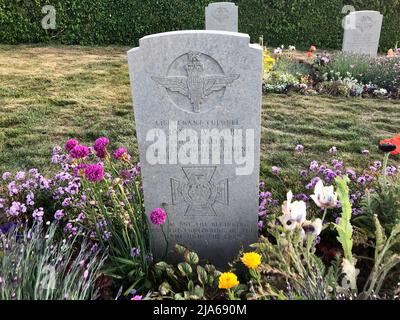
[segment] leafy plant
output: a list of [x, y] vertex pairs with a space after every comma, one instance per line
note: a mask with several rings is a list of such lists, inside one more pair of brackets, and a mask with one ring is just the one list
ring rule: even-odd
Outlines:
[[212, 265], [208, 264], [204, 266], [199, 265], [199, 257], [195, 252], [191, 251], [180, 245], [176, 245], [175, 249], [178, 254], [183, 257], [183, 261], [179, 263], [175, 266], [162, 261], [155, 264], [154, 271], [157, 278], [162, 279], [167, 276], [168, 280], [164, 281], [159, 285], [158, 292], [154, 292], [152, 296], [156, 299], [195, 300], [204, 299], [212, 299], [216, 297], [218, 293], [218, 279], [220, 272]]
[[57, 232], [58, 228], [57, 221], [47, 226], [42, 223], [36, 223], [31, 227], [15, 225], [12, 230], [5, 234], [0, 232], [0, 300], [85, 300], [98, 298], [98, 289], [95, 285], [106, 257], [104, 252], [97, 250], [86, 240], [82, 240], [81, 234], [61, 240]]

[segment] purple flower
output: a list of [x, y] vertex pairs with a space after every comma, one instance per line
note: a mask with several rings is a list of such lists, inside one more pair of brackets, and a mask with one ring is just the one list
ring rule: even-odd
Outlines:
[[258, 214], [260, 218], [263, 218], [267, 213], [267, 211], [265, 210], [261, 211], [260, 210]]
[[281, 168], [277, 166], [273, 166], [272, 169], [272, 173], [277, 175], [278, 174], [281, 172]]
[[367, 181], [368, 180], [364, 177], [366, 176], [361, 176], [357, 179], [357, 183], [361, 185], [365, 185]]
[[347, 168], [346, 173], [349, 177], [350, 179], [355, 180], [356, 180], [357, 176], [354, 170], [350, 169], [348, 169]]
[[268, 191], [266, 192], [261, 192], [259, 196], [261, 200], [262, 199], [270, 199], [272, 197], [272, 193]]
[[297, 146], [296, 144], [295, 151], [299, 153], [303, 152], [304, 148], [304, 146], [300, 144], [298, 144]]
[[341, 170], [343, 167], [343, 162], [340, 161], [336, 159], [334, 159], [333, 161], [332, 159], [332, 164], [335, 170]]
[[100, 158], [104, 158], [106, 155], [106, 149], [109, 144], [109, 139], [105, 137], [101, 137], [97, 139], [96, 140], [94, 146], [95, 147], [93, 147], [96, 152], [96, 155]]
[[88, 147], [86, 146], [80, 145], [76, 145], [70, 152], [70, 156], [75, 159], [77, 159], [84, 158], [88, 156], [90, 152]]
[[353, 208], [352, 211], [352, 215], [356, 216], [361, 214], [362, 212], [362, 210], [358, 208]]
[[337, 174], [331, 170], [330, 169], [326, 169], [324, 173], [325, 175], [325, 181], [329, 181], [327, 182], [334, 180], [336, 178]]
[[64, 228], [64, 232], [67, 233], [74, 235], [76, 235], [78, 230], [77, 228], [73, 226], [73, 224], [69, 222], [69, 224], [68, 222]]
[[337, 152], [337, 148], [334, 146], [330, 148], [328, 152], [332, 154], [336, 154]]
[[123, 147], [119, 148], [114, 151], [114, 158], [117, 159], [121, 159], [128, 158], [128, 160], [130, 156], [129, 155], [127, 152], [127, 150]]
[[6, 180], [12, 176], [10, 172], [4, 172], [2, 176], [2, 179], [5, 180]]
[[20, 203], [20, 202], [13, 201], [11, 207], [5, 211], [11, 216], [17, 216], [21, 213], [25, 213], [27, 210], [26, 206], [25, 205]]
[[38, 208], [40, 209], [35, 209], [33, 212], [32, 216], [35, 220], [42, 221], [43, 219], [44, 211], [42, 207]]
[[164, 209], [160, 208], [156, 208], [151, 212], [150, 216], [151, 222], [155, 225], [163, 225], [165, 222], [167, 218], [167, 215]]
[[386, 173], [388, 176], [392, 176], [396, 173], [397, 169], [396, 167], [392, 166], [388, 166], [386, 169]]
[[306, 194], [302, 193], [303, 194], [299, 194], [294, 197], [298, 200], [300, 200], [304, 202], [308, 202], [309, 200], [309, 198]]
[[86, 179], [92, 182], [97, 182], [101, 181], [104, 177], [104, 170], [102, 165], [100, 164], [90, 164], [92, 165], [88, 165], [85, 169], [85, 175]]
[[121, 176], [124, 180], [128, 180], [132, 179], [133, 175], [133, 172], [131, 170], [123, 169], [125, 170], [121, 170], [120, 174]]
[[76, 219], [77, 222], [81, 222], [85, 219], [85, 215], [82, 211], [81, 214], [80, 212]]
[[265, 187], [265, 182], [261, 181], [259, 183], [259, 189], [264, 189]]
[[319, 165], [317, 161], [312, 161], [310, 164], [310, 165], [309, 169], [313, 172], [317, 172], [319, 168]]
[[4, 208], [4, 206], [5, 200], [2, 198], [0, 198], [0, 208]]
[[139, 257], [140, 255], [140, 250], [139, 248], [135, 248], [135, 247], [131, 249], [130, 255], [134, 258]]
[[261, 219], [258, 223], [258, 227], [260, 230], [264, 228], [264, 223]]
[[19, 190], [17, 186], [15, 181], [11, 181], [8, 185], [9, 195], [12, 196], [18, 194]]
[[300, 170], [299, 175], [302, 177], [306, 177], [308, 175], [308, 171], [306, 170]]
[[54, 215], [54, 219], [59, 220], [60, 220], [64, 217], [64, 213], [63, 210], [57, 210]]
[[313, 178], [312, 178], [310, 182], [313, 188], [321, 179], [320, 177], [315, 177]]
[[71, 204], [71, 198], [65, 198], [62, 203], [62, 206], [65, 207], [70, 206]]
[[34, 204], [34, 194], [33, 192], [29, 192], [26, 197], [26, 204], [30, 206], [33, 206]]
[[381, 161], [374, 161], [374, 165], [373, 165], [376, 169], [380, 169], [382, 166], [382, 165]]
[[144, 298], [140, 295], [135, 295], [130, 299], [133, 300], [141, 300]]
[[18, 181], [25, 179], [25, 173], [24, 171], [20, 171], [18, 172], [17, 173], [15, 179]]
[[89, 270], [87, 269], [86, 269], [83, 274], [84, 281], [85, 280], [88, 278], [89, 274]]
[[66, 151], [70, 152], [75, 147], [79, 145], [79, 144], [78, 140], [74, 139], [69, 139], [66, 143], [64, 147]]

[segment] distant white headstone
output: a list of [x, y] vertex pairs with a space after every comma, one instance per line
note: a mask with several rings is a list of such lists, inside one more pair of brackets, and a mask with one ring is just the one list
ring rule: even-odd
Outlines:
[[212, 3], [207, 6], [205, 11], [206, 17], [206, 30], [217, 30], [234, 32], [238, 32], [238, 7], [234, 3], [228, 2], [215, 2], [217, 3]]
[[343, 52], [345, 53], [369, 55], [373, 57], [377, 55], [383, 18], [383, 15], [376, 11], [355, 11], [346, 16], [344, 26]]
[[173, 257], [172, 251], [174, 244], [178, 243], [198, 252], [200, 256], [219, 266], [224, 266], [236, 256], [240, 249], [256, 241], [258, 233], [258, 191], [260, 156], [260, 131], [262, 84], [262, 47], [251, 44], [249, 35], [220, 31], [177, 31], [147, 36], [140, 40], [140, 47], [128, 51], [129, 69], [132, 87], [137, 138], [141, 165], [145, 208], [148, 216], [154, 208], [164, 207], [169, 219], [163, 226], [151, 225], [151, 239], [155, 257], [162, 258], [166, 248], [164, 233], [168, 240], [168, 258]]

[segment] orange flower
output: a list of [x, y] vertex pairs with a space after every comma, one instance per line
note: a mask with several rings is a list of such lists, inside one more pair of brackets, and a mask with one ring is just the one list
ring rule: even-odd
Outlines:
[[385, 139], [380, 141], [379, 144], [381, 147], [381, 151], [383, 145], [391, 145], [395, 146], [395, 149], [389, 153], [392, 155], [399, 155], [400, 153], [400, 135], [398, 135], [394, 137], [389, 139]]
[[307, 53], [307, 57], [310, 58], [311, 58], [312, 54], [312, 52], [310, 51], [308, 52]]
[[312, 45], [310, 48], [310, 52], [315, 52], [317, 50], [316, 46]]
[[387, 53], [387, 57], [391, 58], [396, 56], [395, 55], [395, 54], [393, 49], [389, 49]]

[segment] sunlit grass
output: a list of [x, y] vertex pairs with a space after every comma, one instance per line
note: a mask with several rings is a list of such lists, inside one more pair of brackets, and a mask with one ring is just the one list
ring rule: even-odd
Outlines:
[[[36, 167], [44, 171], [48, 170], [52, 146], [62, 143], [69, 137], [75, 137], [87, 143], [102, 135], [108, 136], [115, 147], [123, 145], [128, 147], [137, 159], [134, 121], [130, 91], [125, 47], [66, 47], [0, 46], [0, 171]], [[400, 101], [353, 98], [337, 98], [325, 96], [269, 95], [263, 98], [261, 162], [262, 175], [272, 187], [279, 182], [271, 176], [271, 165], [281, 166], [289, 180], [312, 159], [323, 161], [327, 156], [327, 150], [334, 145], [340, 150], [338, 156], [355, 168], [364, 167], [375, 158], [380, 157], [376, 145], [379, 139], [392, 136], [400, 131]], [[305, 154], [300, 157], [294, 154], [295, 144], [304, 144]], [[360, 153], [364, 149], [370, 149], [371, 155], [367, 158]]]

